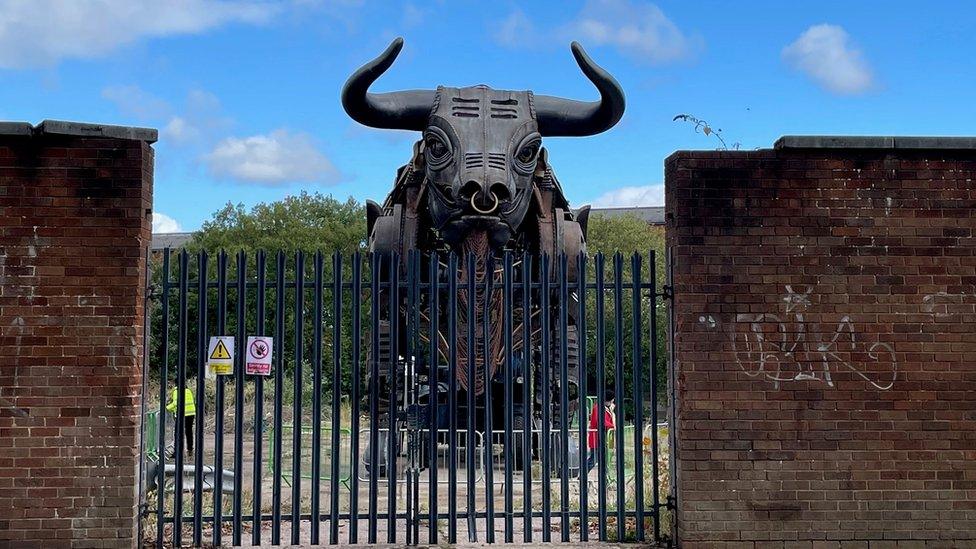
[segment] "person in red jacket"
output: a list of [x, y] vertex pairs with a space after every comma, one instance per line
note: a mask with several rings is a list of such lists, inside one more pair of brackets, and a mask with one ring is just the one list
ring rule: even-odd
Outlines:
[[[600, 427], [598, 413], [599, 405], [599, 401], [595, 402], [590, 415], [588, 440], [589, 456], [587, 462], [587, 471], [592, 470], [596, 463], [597, 454], [605, 455], [605, 448], [598, 448], [600, 440], [598, 431]], [[609, 389], [605, 392], [604, 405], [604, 428], [607, 430], [614, 428], [614, 391]]]

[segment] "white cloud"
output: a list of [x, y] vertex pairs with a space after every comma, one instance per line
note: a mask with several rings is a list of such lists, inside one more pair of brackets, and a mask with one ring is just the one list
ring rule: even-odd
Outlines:
[[183, 143], [195, 140], [199, 137], [199, 130], [182, 116], [173, 116], [159, 132], [164, 140], [170, 140], [176, 143]]
[[679, 60], [693, 55], [703, 46], [700, 37], [687, 37], [655, 4], [637, 1], [621, 0], [588, 0], [579, 14], [566, 28], [564, 34], [579, 40], [584, 44], [605, 45], [613, 46], [620, 52], [650, 63], [664, 63]]
[[538, 39], [539, 33], [532, 22], [522, 10], [515, 9], [502, 21], [492, 33], [492, 38], [498, 43], [507, 47], [516, 47], [534, 43]]
[[229, 118], [222, 115], [220, 102], [216, 96], [203, 90], [190, 90], [183, 105], [177, 110], [170, 103], [135, 85], [105, 87], [102, 91], [102, 97], [114, 103], [122, 114], [132, 117], [141, 122], [147, 121], [162, 127], [160, 133], [161, 141], [182, 146], [193, 144], [213, 143], [219, 133], [224, 131], [232, 123]]
[[140, 120], [154, 119], [166, 116], [171, 110], [171, 106], [164, 100], [159, 98], [135, 85], [111, 86], [102, 89], [101, 97], [115, 103], [120, 112], [128, 116], [132, 116]]
[[861, 52], [852, 45], [848, 34], [842, 27], [828, 24], [813, 25], [802, 33], [798, 39], [783, 49], [782, 54], [784, 61], [807, 75], [824, 88], [835, 93], [849, 95], [863, 93], [873, 86], [873, 75]]
[[592, 206], [597, 208], [620, 207], [632, 207], [663, 206], [665, 201], [664, 187], [663, 183], [658, 185], [634, 186], [623, 187], [606, 192], [593, 201]]
[[569, 23], [558, 28], [539, 28], [523, 11], [516, 9], [497, 24], [491, 32], [492, 38], [499, 44], [509, 47], [523, 47], [529, 45], [558, 43], [562, 45], [572, 40], [578, 40], [585, 46], [610, 46], [622, 53], [643, 62], [654, 63], [666, 63], [693, 56], [704, 46], [701, 37], [685, 35], [655, 4], [636, 0], [588, 0]]
[[177, 145], [186, 145], [203, 141], [213, 142], [217, 134], [231, 125], [231, 119], [222, 115], [220, 100], [211, 93], [201, 90], [191, 90], [188, 94], [183, 112], [177, 115], [170, 116], [161, 130], [161, 140], [170, 141]]
[[408, 28], [417, 26], [423, 24], [427, 17], [427, 15], [424, 10], [418, 7], [414, 4], [409, 2], [403, 7], [402, 26]]
[[155, 211], [152, 215], [152, 233], [169, 233], [182, 232], [182, 228], [178, 222], [172, 218], [164, 214]]
[[254, 0], [182, 0], [176, 1], [142, 0], [0, 0], [0, 68], [19, 68], [51, 65], [68, 58], [87, 59], [103, 56], [123, 46], [148, 38], [199, 33], [230, 23], [260, 24], [269, 21], [281, 8], [280, 4]]
[[240, 138], [232, 136], [221, 141], [203, 158], [212, 175], [247, 182], [270, 185], [304, 182], [336, 183], [340, 178], [340, 174], [329, 159], [317, 149], [311, 137], [303, 133], [294, 133], [280, 129], [271, 133]]

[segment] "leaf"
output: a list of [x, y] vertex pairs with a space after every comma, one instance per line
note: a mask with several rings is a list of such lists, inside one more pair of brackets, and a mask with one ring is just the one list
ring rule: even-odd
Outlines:
[[711, 128], [708, 126], [704, 126], [703, 131], [703, 132], [707, 137], [712, 132]]

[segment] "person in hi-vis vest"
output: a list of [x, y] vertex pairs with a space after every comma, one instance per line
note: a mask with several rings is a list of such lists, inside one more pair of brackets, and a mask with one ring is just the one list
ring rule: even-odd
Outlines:
[[182, 417], [186, 442], [185, 446], [188, 457], [193, 458], [193, 428], [196, 410], [193, 391], [188, 387], [184, 389], [184, 408], [181, 413], [177, 413], [178, 397], [178, 388], [173, 388], [171, 393], [170, 402], [166, 405], [166, 410], [175, 416], [177, 421]]

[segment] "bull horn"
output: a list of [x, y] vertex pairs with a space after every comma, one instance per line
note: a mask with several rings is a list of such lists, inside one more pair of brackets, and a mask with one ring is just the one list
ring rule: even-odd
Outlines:
[[383, 53], [357, 70], [344, 85], [341, 97], [342, 105], [349, 116], [356, 121], [370, 127], [389, 129], [422, 130], [426, 127], [436, 92], [427, 90], [412, 90], [384, 93], [368, 93], [368, 87], [392, 65], [403, 46], [403, 39], [398, 36]]
[[621, 86], [608, 72], [593, 62], [580, 45], [574, 41], [571, 45], [572, 52], [580, 68], [587, 78], [597, 87], [601, 96], [601, 100], [590, 102], [573, 100], [556, 97], [535, 95], [534, 101], [540, 133], [544, 136], [584, 136], [598, 134], [611, 128], [619, 121], [625, 111], [625, 99]]

